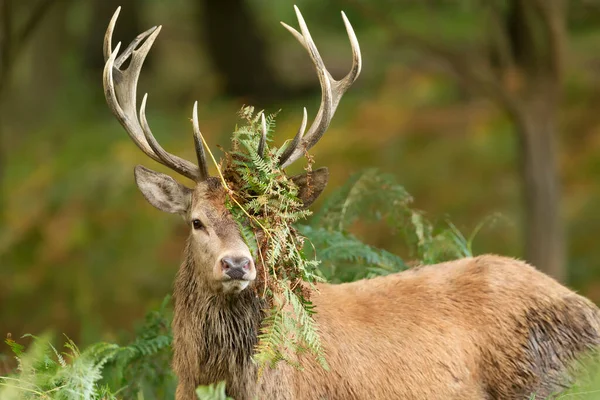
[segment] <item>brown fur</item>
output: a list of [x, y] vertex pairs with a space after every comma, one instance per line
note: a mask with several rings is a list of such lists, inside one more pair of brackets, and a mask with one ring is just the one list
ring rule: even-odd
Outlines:
[[398, 274], [339, 285], [322, 284], [310, 296], [317, 310], [316, 318], [330, 371], [325, 371], [308, 356], [301, 356], [302, 372], [280, 362], [275, 370], [266, 370], [260, 380], [251, 359], [265, 305], [249, 287], [237, 293], [224, 291], [218, 262], [225, 255], [248, 254], [247, 246], [242, 241], [236, 224], [223, 206], [223, 191], [215, 178], [199, 184], [192, 192], [161, 181], [169, 178], [139, 169], [138, 185], [152, 204], [169, 212], [175, 212], [190, 204], [183, 214], [190, 225], [193, 218], [200, 218], [207, 227], [201, 230], [191, 229], [184, 260], [175, 281], [174, 350], [173, 367], [179, 378], [177, 400], [195, 399], [195, 386], [226, 380], [228, 394], [235, 399], [307, 399], [412, 399], [416, 400], [457, 399], [527, 399], [531, 393], [543, 398], [566, 387], [570, 381], [569, 367], [577, 356], [600, 345], [600, 312], [595, 305], [523, 262], [498, 256], [488, 255], [429, 266], [419, 266]]
[[189, 265], [184, 264], [176, 282], [175, 369], [183, 383], [178, 392], [178, 399], [192, 398], [192, 387], [226, 379], [229, 394], [237, 400], [254, 398], [265, 399], [522, 399], [535, 392], [540, 399], [567, 385], [566, 368], [578, 353], [600, 343], [600, 314], [594, 305], [526, 264], [512, 259], [489, 255], [421, 268], [389, 276], [340, 285], [321, 285], [312, 298], [317, 308], [317, 318], [330, 369], [329, 373], [311, 362], [306, 362], [302, 372], [283, 365], [275, 371], [267, 371], [260, 384], [256, 384], [256, 371], [250, 360], [260, 318], [260, 301], [247, 291], [238, 296], [200, 295]]

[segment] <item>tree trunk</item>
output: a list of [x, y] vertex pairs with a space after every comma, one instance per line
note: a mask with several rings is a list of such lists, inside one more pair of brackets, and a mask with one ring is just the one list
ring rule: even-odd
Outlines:
[[535, 92], [524, 104], [520, 119], [517, 124], [521, 147], [520, 151], [525, 209], [526, 260], [534, 266], [562, 282], [566, 281], [564, 229], [560, 206], [560, 185], [556, 168], [557, 108], [557, 96], [547, 89], [554, 86], [552, 82], [545, 82], [538, 87], [546, 87]]
[[260, 30], [245, 0], [198, 0], [202, 7], [201, 13], [203, 18], [204, 37], [208, 52], [217, 73], [221, 76], [226, 94], [238, 97], [243, 97], [259, 101], [269, 101], [279, 98], [285, 91], [276, 76], [268, 61], [267, 54], [267, 44], [260, 34]]

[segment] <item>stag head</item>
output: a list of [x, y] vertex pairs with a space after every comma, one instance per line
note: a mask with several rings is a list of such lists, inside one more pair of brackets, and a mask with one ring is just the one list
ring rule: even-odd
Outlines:
[[[105, 96], [109, 107], [136, 145], [150, 158], [195, 182], [195, 187], [191, 189], [179, 183], [169, 176], [149, 169], [139, 165], [135, 167], [135, 179], [138, 187], [148, 202], [160, 210], [181, 215], [190, 227], [188, 245], [198, 270], [198, 276], [205, 285], [215, 292], [239, 293], [252, 284], [256, 277], [256, 268], [249, 249], [242, 238], [237, 225], [225, 206], [226, 192], [219, 179], [209, 176], [203, 142], [198, 122], [197, 103], [193, 106], [193, 135], [198, 165], [166, 152], [152, 134], [146, 116], [147, 94], [143, 97], [138, 115], [136, 99], [137, 84], [143, 63], [162, 27], [154, 27], [137, 36], [125, 50], [119, 55], [120, 43], [112, 48], [112, 35], [120, 11], [119, 7], [111, 20], [105, 35], [104, 44], [105, 66], [103, 76]], [[357, 78], [361, 69], [361, 57], [358, 42], [351, 26], [344, 13], [342, 15], [351, 44], [353, 56], [352, 70], [341, 80], [335, 81], [325, 67], [299, 9], [295, 8], [301, 32], [282, 23], [306, 49], [316, 69], [321, 88], [321, 103], [314, 121], [306, 133], [307, 115], [305, 108], [301, 126], [293, 140], [289, 142], [279, 161], [280, 168], [285, 168], [304, 155], [306, 151], [316, 144], [326, 131], [342, 96]], [[327, 168], [321, 168], [311, 172], [292, 177], [299, 188], [299, 196], [305, 206], [309, 206], [325, 188], [328, 178]], [[263, 135], [258, 149], [265, 149], [266, 129], [262, 114]], [[120, 67], [129, 59], [129, 64], [125, 69]]]

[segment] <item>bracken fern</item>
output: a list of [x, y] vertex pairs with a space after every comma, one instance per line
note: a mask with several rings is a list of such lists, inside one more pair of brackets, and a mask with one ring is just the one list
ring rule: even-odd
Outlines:
[[296, 354], [306, 350], [313, 354], [323, 367], [327, 368], [324, 352], [320, 343], [317, 327], [312, 316], [314, 312], [310, 297], [310, 290], [315, 282], [323, 280], [318, 269], [318, 261], [306, 257], [303, 250], [305, 237], [292, 225], [310, 215], [298, 197], [298, 188], [279, 165], [279, 159], [285, 147], [276, 148], [267, 145], [271, 141], [274, 124], [274, 115], [266, 116], [267, 138], [263, 156], [258, 151], [262, 131], [260, 121], [261, 115], [251, 107], [244, 107], [240, 113], [246, 124], [236, 128], [232, 138], [232, 150], [226, 154], [219, 168], [225, 184], [229, 191], [227, 205], [238, 224], [243, 237], [253, 253], [257, 268], [257, 294], [268, 301], [269, 308], [263, 321], [254, 359], [262, 367], [271, 367], [282, 360], [296, 366]]

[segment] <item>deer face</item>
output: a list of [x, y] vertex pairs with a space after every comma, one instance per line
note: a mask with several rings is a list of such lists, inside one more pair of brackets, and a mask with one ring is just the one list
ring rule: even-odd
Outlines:
[[212, 291], [227, 293], [238, 293], [247, 288], [256, 278], [256, 269], [250, 250], [242, 238], [236, 223], [225, 206], [225, 193], [218, 178], [209, 178], [197, 184], [193, 190], [180, 184], [170, 177], [138, 165], [135, 169], [136, 183], [144, 196], [152, 205], [162, 211], [181, 215], [189, 227], [189, 246], [194, 259], [199, 277]]
[[[138, 165], [135, 169], [135, 178], [139, 189], [150, 204], [162, 211], [181, 215], [190, 229], [189, 243], [200, 278], [210, 288], [216, 292], [229, 293], [238, 293], [247, 288], [256, 279], [256, 268], [250, 250], [242, 238], [237, 224], [225, 206], [225, 191], [217, 178], [210, 177], [196, 185], [193, 190], [182, 185], [169, 176]], [[323, 168], [311, 173], [311, 177], [307, 180], [307, 174], [302, 174], [292, 178], [299, 187], [299, 195], [305, 206], [310, 205], [325, 188], [328, 178], [327, 169]], [[310, 191], [307, 184], [310, 180]]]

